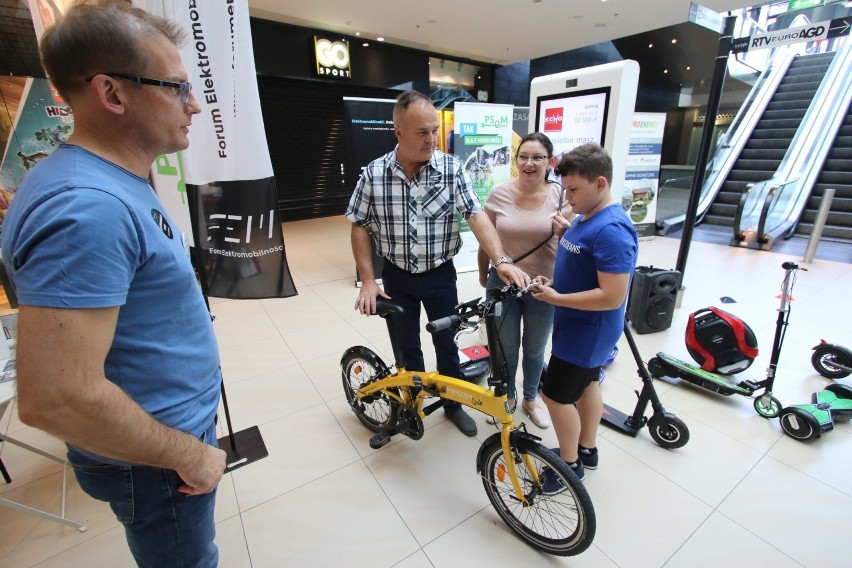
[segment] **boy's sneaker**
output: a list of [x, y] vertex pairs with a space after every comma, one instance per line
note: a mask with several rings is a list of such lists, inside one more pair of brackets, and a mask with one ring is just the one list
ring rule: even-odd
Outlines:
[[[589, 449], [581, 446], [578, 449], [578, 454], [580, 462], [584, 465], [584, 469], [596, 470], [598, 466], [598, 452], [597, 448], [593, 448]], [[560, 447], [549, 448], [553, 452], [558, 456], [560, 455]]]
[[575, 463], [569, 464], [571, 468], [577, 477], [581, 482], [585, 479], [584, 465], [581, 459], [578, 459]]
[[598, 452], [597, 448], [587, 448], [579, 447], [578, 451], [579, 459], [586, 469], [595, 470], [598, 466]]
[[555, 495], [561, 493], [566, 487], [561, 478], [557, 475], [555, 471], [548, 466], [543, 466], [540, 477], [542, 488], [542, 493], [546, 495]]
[[[561, 477], [557, 475], [555, 471], [546, 465], [542, 470], [541, 476], [542, 488], [542, 492], [546, 495], [556, 495], [567, 489]], [[581, 482], [585, 479], [585, 475], [582, 462], [579, 460], [572, 464], [568, 464], [574, 473]]]

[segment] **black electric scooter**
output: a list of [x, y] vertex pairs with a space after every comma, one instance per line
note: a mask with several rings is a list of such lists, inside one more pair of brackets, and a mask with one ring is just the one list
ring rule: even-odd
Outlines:
[[790, 313], [790, 303], [797, 270], [805, 270], [793, 262], [786, 262], [781, 265], [785, 271], [773, 345], [769, 365], [765, 379], [756, 382], [745, 380], [737, 382], [728, 376], [716, 374], [663, 353], [659, 353], [647, 363], [651, 374], [656, 377], [666, 376], [681, 379], [701, 387], [727, 396], [737, 394], [749, 397], [754, 396], [754, 407], [758, 414], [766, 418], [773, 418], [778, 416], [782, 408], [780, 401], [773, 396], [772, 390]]
[[[661, 402], [653, 384], [653, 379], [641, 356], [627, 321], [625, 319], [624, 333], [637, 366], [637, 372], [643, 383], [642, 391], [635, 391], [638, 398], [637, 404], [630, 416], [605, 404], [601, 421], [606, 424], [626, 434], [636, 437], [640, 429], [647, 425], [652, 439], [663, 448], [670, 449], [680, 448], [689, 441], [689, 431], [685, 423], [675, 415], [666, 411]], [[644, 415], [649, 402], [652, 407], [653, 413], [649, 418]]]

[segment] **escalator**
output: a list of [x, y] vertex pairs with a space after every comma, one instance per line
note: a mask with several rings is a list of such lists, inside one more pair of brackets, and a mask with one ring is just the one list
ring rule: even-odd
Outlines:
[[809, 197], [795, 230], [794, 236], [810, 236], [825, 189], [830, 188], [836, 189], [823, 233], [823, 238], [848, 242], [852, 242], [852, 166], [852, 105], [849, 105], [844, 119]]
[[734, 220], [742, 198], [749, 184], [753, 184], [772, 178], [780, 166], [801, 123], [831, 63], [834, 52], [795, 56], [793, 60], [751, 134], [701, 221], [711, 225], [734, 226]]

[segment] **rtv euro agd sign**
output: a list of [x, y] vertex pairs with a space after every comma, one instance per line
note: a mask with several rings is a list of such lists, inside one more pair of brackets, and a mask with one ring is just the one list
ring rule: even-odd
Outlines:
[[734, 40], [732, 44], [732, 51], [736, 53], [759, 49], [770, 48], [807, 41], [816, 41], [848, 35], [850, 30], [850, 18], [841, 18], [834, 20], [814, 23], [807, 25], [741, 38]]

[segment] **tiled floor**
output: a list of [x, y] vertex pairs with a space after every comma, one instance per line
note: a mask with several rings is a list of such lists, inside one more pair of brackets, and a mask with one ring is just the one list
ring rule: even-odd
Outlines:
[[[687, 446], [670, 452], [655, 445], [644, 428], [635, 439], [603, 427], [599, 439], [602, 466], [585, 477], [598, 517], [597, 537], [583, 555], [567, 559], [544, 556], [519, 541], [490, 507], [474, 468], [477, 447], [493, 431], [478, 414], [478, 438], [465, 438], [437, 412], [426, 420], [427, 432], [421, 441], [401, 437], [379, 451], [369, 449], [369, 435], [345, 404], [338, 365], [343, 350], [355, 344], [369, 345], [389, 361], [390, 348], [381, 319], [359, 317], [352, 309], [356, 294], [347, 223], [342, 217], [285, 224], [288, 260], [300, 293], [294, 298], [256, 301], [212, 300], [234, 430], [258, 425], [271, 455], [225, 476], [218, 493], [218, 541], [223, 567], [333, 566], [398, 567], [542, 566], [638, 567], [801, 566], [825, 568], [852, 564], [847, 536], [852, 524], [852, 428], [847, 421], [813, 443], [800, 443], [783, 434], [777, 421], [759, 418], [748, 398], [719, 396], [690, 385], [655, 382], [665, 407], [687, 423], [692, 436]], [[688, 313], [711, 304], [742, 316], [756, 332], [762, 353], [744, 376], [761, 379], [769, 358], [782, 276], [781, 262], [800, 258], [694, 242], [689, 255], [683, 302], [669, 331], [635, 336], [646, 360], [660, 350], [688, 359], [682, 339]], [[69, 473], [68, 516], [89, 524], [85, 533], [6, 508], [0, 508], [0, 567], [132, 566], [121, 529], [107, 507], [82, 494]], [[852, 264], [819, 260], [799, 275], [775, 393], [784, 404], [804, 403], [829, 383], [810, 368], [811, 348], [822, 338], [852, 347]], [[1, 495], [58, 513], [62, 476], [60, 465], [7, 444], [1, 454], [15, 481], [0, 485]], [[640, 384], [625, 344], [603, 383], [605, 399], [616, 408], [631, 410]], [[640, 264], [670, 268], [675, 264], [679, 242], [659, 237], [640, 245]], [[59, 455], [62, 443], [21, 424], [13, 411], [5, 414], [0, 429]], [[480, 295], [474, 274], [459, 277], [462, 300]], [[549, 445], [555, 445], [554, 433], [527, 425]], [[737, 304], [719, 304], [720, 296], [735, 298]]]

